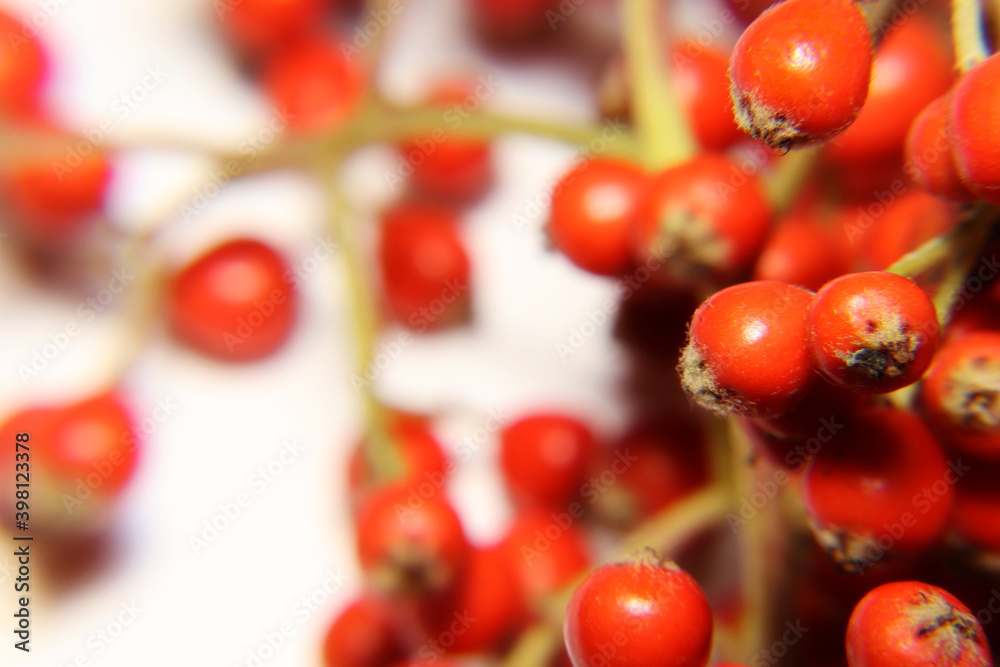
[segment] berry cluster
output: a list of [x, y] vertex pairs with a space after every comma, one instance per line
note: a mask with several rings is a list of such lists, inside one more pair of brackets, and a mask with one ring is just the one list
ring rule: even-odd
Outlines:
[[[318, 653], [326, 667], [409, 667], [464, 664], [471, 659], [528, 667], [803, 665], [990, 667], [1000, 636], [994, 607], [1000, 575], [1000, 329], [994, 250], [1000, 243], [1000, 53], [1000, 21], [977, 0], [925, 3], [837, 0], [728, 1], [707, 35], [674, 34], [652, 1], [620, 0], [621, 37], [602, 61], [593, 112], [623, 123], [625, 135], [610, 143], [597, 130], [494, 115], [479, 108], [488, 76], [439, 77], [418, 106], [394, 107], [377, 88], [378, 44], [361, 55], [356, 41], [380, 42], [346, 0], [242, 0], [219, 11], [216, 25], [253, 84], [282, 118], [277, 137], [238, 176], [292, 165], [307, 173], [327, 194], [333, 251], [342, 256], [357, 346], [355, 384], [366, 418], [343, 479], [331, 480], [349, 506], [362, 585], [334, 613]], [[277, 357], [299, 328], [306, 310], [299, 273], [279, 243], [240, 233], [174, 262], [157, 243], [162, 226], [132, 235], [105, 220], [113, 148], [74, 152], [78, 139], [49, 118], [43, 102], [49, 64], [41, 41], [0, 45], [0, 121], [18, 137], [0, 163], [0, 208], [16, 249], [41, 281], [91, 282], [94, 260], [119, 252], [138, 270], [142, 296], [132, 304], [131, 346], [107, 387], [59, 404], [25, 406], [0, 424], [8, 442], [26, 432], [36, 447], [32, 525], [55, 540], [77, 540], [114, 525], [113, 509], [142, 460], [144, 432], [124, 380], [134, 356], [161, 322], [172, 342], [227, 368]], [[476, 540], [448, 489], [465, 456], [443, 446], [438, 418], [387, 403], [379, 392], [379, 335], [400, 328], [407, 340], [465, 326], [476, 320], [475, 270], [462, 218], [495, 189], [496, 137], [521, 131], [591, 148], [553, 183], [545, 230], [534, 239], [558, 261], [615, 284], [608, 308], [626, 365], [627, 426], [609, 435], [597, 418], [537, 406], [495, 426], [497, 467], [512, 518], [497, 541]], [[586, 18], [587, 9], [551, 0], [469, 0], [469, 32], [498, 53], [574, 52], [546, 29]], [[360, 226], [342, 174], [348, 156], [378, 144], [404, 165], [388, 185], [397, 195]], [[3, 526], [30, 509], [2, 497]], [[370, 16], [388, 16], [403, 6], [375, 1]], [[18, 20], [0, 11], [0, 30], [22, 33]]]

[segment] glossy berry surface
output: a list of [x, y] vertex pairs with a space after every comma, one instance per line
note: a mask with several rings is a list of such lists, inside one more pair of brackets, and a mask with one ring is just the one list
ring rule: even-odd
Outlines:
[[977, 198], [963, 181], [955, 157], [951, 132], [949, 128], [949, 116], [951, 105], [951, 94], [946, 94], [928, 103], [912, 122], [906, 139], [904, 169], [908, 177], [929, 193], [942, 198], [958, 201], [968, 201]]
[[200, 352], [219, 359], [236, 362], [259, 359], [275, 353], [289, 338], [296, 323], [299, 306], [297, 292], [285, 259], [268, 245], [254, 239], [236, 239], [215, 247], [175, 273], [169, 283], [169, 323], [175, 335], [182, 341]]
[[639, 192], [645, 182], [645, 175], [642, 169], [628, 162], [603, 158], [594, 158], [581, 162], [562, 177], [553, 191], [550, 216], [547, 231], [556, 247], [577, 266], [598, 275], [614, 276], [623, 274], [631, 264], [630, 242], [631, 224]]
[[846, 636], [847, 658], [850, 667], [898, 667], [924, 665], [940, 667], [987, 667], [992, 665], [983, 629], [968, 608], [949, 592], [936, 586], [916, 581], [900, 581], [885, 584], [873, 589], [857, 604], [851, 615]]
[[1000, 83], [1000, 55], [993, 55], [972, 68], [960, 78], [951, 94], [949, 127], [954, 145], [955, 160], [963, 181], [977, 196], [993, 203], [1000, 203], [1000, 108], [996, 104], [996, 91]]
[[845, 275], [826, 284], [818, 291], [809, 311], [807, 325], [809, 346], [817, 367], [829, 381], [866, 393], [887, 393], [916, 382], [930, 365], [939, 340], [940, 330], [934, 305], [924, 291], [908, 278], [885, 272], [864, 272]]
[[617, 667], [702, 667], [708, 663], [713, 635], [713, 618], [707, 599], [693, 578], [670, 562], [662, 560], [654, 553], [648, 552], [628, 560], [611, 563], [597, 568], [576, 588], [567, 608], [563, 634], [574, 667], [602, 664]]
[[699, 405], [720, 413], [756, 416], [776, 416], [792, 406], [811, 385], [815, 375], [805, 341], [805, 317], [814, 295], [808, 290], [776, 281], [756, 281], [732, 286], [715, 293], [698, 308], [691, 320], [688, 344], [684, 351], [678, 368], [684, 390]]
[[843, 131], [855, 120], [867, 97], [873, 61], [872, 39], [858, 3], [848, 0], [787, 0], [773, 6], [758, 17], [742, 34], [734, 47], [730, 65], [731, 95], [738, 124], [748, 135], [778, 149], [827, 140]]

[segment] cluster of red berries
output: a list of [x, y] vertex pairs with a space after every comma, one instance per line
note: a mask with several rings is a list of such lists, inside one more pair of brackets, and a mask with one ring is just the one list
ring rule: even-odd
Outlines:
[[[540, 411], [497, 425], [500, 471], [515, 516], [500, 541], [483, 545], [471, 540], [446, 490], [462, 456], [447, 456], [431, 419], [379, 406], [370, 357], [359, 384], [371, 404], [370, 428], [353, 452], [346, 483], [365, 586], [331, 621], [321, 653], [327, 667], [409, 667], [454, 664], [469, 655], [553, 666], [702, 667], [734, 654], [745, 662], [890, 667], [992, 665], [988, 643], [1000, 546], [1000, 347], [993, 226], [1000, 197], [1000, 56], [983, 53], [955, 70], [938, 3], [864, 3], [847, 0], [730, 1], [717, 25], [748, 21], [730, 53], [698, 36], [675, 40], [659, 55], [684, 139], [669, 147], [651, 139], [648, 89], [662, 86], [618, 54], [608, 59], [594, 103], [602, 114], [630, 120], [630, 146], [613, 155], [587, 155], [569, 168], [553, 188], [545, 236], [562, 256], [586, 272], [618, 280], [616, 333], [629, 353], [636, 425], [608, 445], [578, 416]], [[494, 184], [492, 145], [481, 136], [454, 136], [442, 129], [390, 132], [394, 110], [378, 97], [364, 45], [376, 40], [401, 3], [379, 3], [370, 32], [349, 4], [310, 0], [244, 0], [218, 6], [218, 24], [253, 81], [271, 100], [283, 139], [270, 149], [327, 177], [329, 162], [378, 140], [394, 147], [403, 195], [380, 212], [370, 242], [373, 270], [367, 275], [350, 231], [337, 241], [353, 277], [376, 282], [375, 295], [360, 293], [358, 316], [423, 332], [464, 324], [473, 316], [472, 266], [460, 219]], [[0, 163], [0, 200], [19, 248], [29, 257], [64, 261], [103, 238], [99, 219], [112, 173], [108, 154], [54, 127], [43, 111], [48, 57], [36, 38], [0, 47], [0, 115], [39, 144]], [[260, 239], [238, 235], [162, 272], [151, 261], [150, 295], [176, 340], [215, 361], [246, 362], [272, 357], [293, 337], [302, 311], [299, 276], [279, 247]], [[0, 426], [8, 442], [30, 433], [44, 490], [30, 505], [33, 526], [71, 536], [103, 527], [141, 457], [142, 430], [117, 385], [71, 404], [21, 410]], [[467, 9], [479, 34], [495, 47], [523, 48], [577, 11], [576, 2], [470, 0]], [[439, 80], [420, 109], [445, 118], [450, 107], [479, 106], [472, 78]], [[785, 602], [755, 606], [753, 577], [774, 584], [779, 566]], [[647, 548], [594, 565], [639, 536]], [[773, 546], [748, 538], [777, 521]], [[29, 508], [4, 497], [5, 522]], [[0, 30], [23, 34], [19, 22], [0, 12]], [[733, 558], [758, 569], [731, 576]], [[702, 419], [730, 418], [730, 432]]]

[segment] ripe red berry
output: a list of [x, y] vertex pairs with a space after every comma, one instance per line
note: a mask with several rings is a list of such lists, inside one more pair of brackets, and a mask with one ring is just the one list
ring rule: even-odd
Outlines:
[[850, 667], [896, 667], [924, 665], [939, 667], [991, 667], [992, 663], [984, 632], [976, 618], [964, 604], [943, 588], [916, 581], [898, 581], [884, 584], [873, 589], [857, 604], [851, 615], [846, 636], [847, 661]]
[[603, 664], [620, 667], [703, 667], [709, 661], [713, 632], [712, 612], [705, 595], [690, 575], [649, 550], [637, 557], [601, 566], [592, 572], [575, 590], [567, 608], [564, 630], [564, 637], [570, 657], [575, 667]]
[[242, 0], [232, 3], [226, 2], [212, 3], [225, 35], [239, 48], [254, 55], [291, 43], [307, 34], [317, 24], [321, 22], [328, 3], [323, 0]]
[[995, 54], [976, 65], [962, 76], [951, 93], [949, 123], [953, 144], [953, 151], [960, 175], [966, 186], [979, 197], [994, 203], [1000, 203], [1000, 108], [996, 103], [996, 91], [1000, 85], [1000, 54]]
[[851, 0], [785, 0], [762, 13], [744, 32], [735, 45], [730, 64], [731, 94], [737, 121], [744, 132], [774, 148], [783, 150], [798, 145], [828, 140], [843, 131], [854, 121], [866, 100], [872, 71], [873, 53], [872, 39], [858, 3]]
[[588, 569], [590, 563], [589, 550], [585, 533], [574, 517], [566, 512], [529, 511], [518, 514], [514, 519], [501, 545], [507, 560], [517, 574], [525, 599], [535, 606], [543, 603], [546, 596], [555, 594], [564, 586]]
[[37, 38], [37, 28], [29, 26], [5, 11], [0, 11], [0, 32], [4, 37], [0, 46], [0, 115], [16, 118], [30, 118], [37, 115], [42, 108], [42, 95], [49, 71], [49, 58], [43, 46]]
[[1000, 463], [980, 461], [971, 461], [959, 459], [958, 463], [963, 466], [961, 478], [956, 486], [955, 514], [954, 527], [957, 534], [966, 544], [990, 554], [1000, 554], [1000, 485], [996, 484], [1000, 476]]
[[928, 423], [944, 441], [965, 452], [983, 459], [1000, 460], [1000, 332], [990, 331], [973, 333], [943, 346], [921, 384], [921, 406]]
[[169, 320], [171, 328], [178, 338], [201, 352], [222, 360], [243, 361], [258, 359], [272, 354], [285, 343], [292, 331], [297, 318], [298, 298], [294, 283], [288, 279], [289, 268], [283, 257], [266, 244], [252, 239], [236, 239], [215, 247], [173, 274], [169, 286]]
[[716, 279], [730, 279], [744, 271], [754, 260], [765, 239], [771, 217], [771, 210], [756, 172], [759, 166], [754, 163], [752, 170], [721, 155], [703, 154], [687, 162], [659, 173], [651, 178], [639, 198], [634, 220], [633, 245], [636, 261], [658, 271], [669, 280], [684, 284]]
[[505, 427], [501, 433], [500, 465], [506, 481], [515, 501], [527, 507], [548, 508], [564, 511], [569, 504], [578, 498], [589, 465], [598, 448], [595, 436], [585, 423], [572, 416], [550, 413], [538, 413], [523, 417]]
[[94, 219], [103, 206], [112, 176], [112, 169], [106, 154], [100, 150], [95, 150], [81, 157], [78, 163], [68, 164], [63, 152], [47, 154], [43, 153], [26, 160], [15, 162], [0, 171], [0, 198], [10, 211], [10, 223], [14, 232], [31, 243], [49, 247], [69, 245]]
[[[426, 495], [443, 491], [448, 474], [452, 469], [440, 443], [432, 433], [426, 421], [418, 417], [397, 412], [391, 412], [388, 416], [388, 430], [403, 460], [405, 477]], [[366, 492], [371, 490], [376, 481], [372, 468], [363, 450], [365, 444], [363, 440], [355, 447], [348, 464], [348, 486], [356, 500], [360, 500]]]
[[755, 280], [777, 280], [812, 290], [818, 289], [829, 280], [849, 272], [850, 258], [847, 245], [825, 221], [818, 219], [818, 213], [811, 211], [792, 214], [769, 234], [756, 262], [753, 275]]
[[910, 124], [926, 105], [948, 91], [954, 79], [951, 54], [940, 30], [930, 19], [916, 13], [888, 33], [880, 43], [875, 57], [868, 96], [857, 118], [846, 131], [830, 142], [826, 154], [837, 162], [850, 164], [882, 158], [895, 158], [902, 151]]
[[626, 272], [631, 264], [630, 243], [631, 223], [640, 189], [645, 184], [645, 174], [640, 168], [629, 162], [604, 158], [592, 158], [581, 162], [563, 176], [553, 191], [549, 221], [547, 230], [555, 246], [579, 267], [599, 275], [618, 276]]
[[924, 423], [912, 413], [886, 408], [872, 408], [856, 414], [818, 451], [807, 466], [802, 483], [802, 492], [813, 530], [819, 542], [845, 572], [861, 572], [881, 561], [905, 560], [926, 548], [940, 538], [951, 514], [957, 473], [947, 464], [940, 446]]
[[327, 631], [323, 646], [324, 667], [384, 667], [404, 657], [406, 652], [400, 637], [399, 621], [394, 616], [392, 608], [389, 604], [371, 595], [363, 595], [344, 608], [334, 620]]
[[[494, 177], [492, 149], [489, 142], [439, 134], [439, 130], [429, 136], [421, 137], [401, 144], [399, 148], [400, 154], [412, 170], [408, 181], [418, 194], [449, 202], [468, 203], [482, 196], [491, 185]], [[437, 83], [429, 102], [441, 107], [443, 116], [448, 118], [453, 112], [448, 108], [456, 104], [460, 108], [481, 104], [481, 91], [476, 80], [459, 79]]]
[[955, 158], [952, 135], [948, 126], [951, 101], [951, 94], [946, 94], [928, 103], [911, 123], [906, 142], [904, 168], [907, 176], [923, 189], [936, 196], [954, 201], [969, 201], [977, 198], [962, 180]]
[[831, 281], [818, 291], [809, 309], [807, 324], [809, 348], [817, 368], [829, 381], [866, 393], [887, 393], [916, 382], [930, 365], [939, 340], [940, 330], [934, 305], [924, 291], [908, 278], [891, 273], [874, 271], [848, 274]]
[[420, 332], [444, 328], [464, 320], [470, 312], [470, 260], [459, 232], [458, 218], [452, 210], [423, 204], [405, 203], [383, 212], [378, 243], [378, 260], [386, 301], [393, 316], [403, 325]]
[[448, 590], [460, 580], [469, 558], [470, 548], [459, 518], [443, 493], [423, 497], [413, 484], [405, 480], [385, 486], [370, 495], [359, 510], [357, 517], [359, 562], [375, 591], [386, 596], [417, 597]]
[[913, 188], [907, 191], [884, 207], [884, 213], [872, 219], [863, 230], [864, 221], [857, 218], [850, 223], [848, 237], [855, 244], [857, 264], [873, 270], [884, 270], [908, 253], [914, 251], [925, 242], [952, 229], [958, 220], [958, 211], [956, 206], [920, 189]]
[[678, 368], [683, 388], [693, 400], [704, 407], [720, 413], [767, 417], [781, 414], [795, 403], [811, 385], [815, 376], [805, 339], [805, 316], [814, 296], [811, 291], [776, 281], [757, 281], [730, 286], [709, 297], [695, 312], [689, 330], [689, 341]]
[[351, 60], [344, 52], [339, 41], [332, 37], [315, 36], [295, 43], [268, 56], [262, 67], [262, 84], [271, 100], [280, 125], [295, 133], [308, 134], [332, 130], [345, 122], [357, 108], [362, 98], [365, 79], [359, 62]]

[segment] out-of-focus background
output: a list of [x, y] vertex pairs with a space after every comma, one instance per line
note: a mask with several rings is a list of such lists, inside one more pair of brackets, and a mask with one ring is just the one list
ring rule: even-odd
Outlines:
[[[319, 665], [322, 636], [332, 618], [360, 587], [346, 499], [345, 460], [362, 430], [359, 397], [351, 381], [355, 355], [341, 257], [331, 247], [321, 187], [299, 172], [281, 171], [240, 179], [202, 199], [214, 163], [196, 149], [224, 152], [262, 135], [275, 112], [241, 73], [240, 64], [218, 34], [211, 0], [5, 0], [0, 7], [33, 25], [54, 59], [49, 106], [64, 125], [116, 146], [135, 146], [116, 155], [108, 215], [112, 224], [133, 233], [171, 218], [160, 242], [178, 262], [236, 234], [268, 239], [302, 270], [302, 318], [290, 342], [278, 355], [245, 366], [215, 362], [175, 343], [159, 325], [126, 375], [124, 386], [146, 437], [138, 470], [108, 534], [95, 545], [83, 545], [55, 556], [44, 541], [33, 543], [31, 654], [12, 649], [15, 565], [9, 535], [0, 548], [0, 663], [61, 667], [194, 664], [232, 667]], [[473, 261], [474, 317], [469, 325], [414, 337], [396, 348], [402, 331], [391, 327], [381, 333], [390, 360], [374, 382], [387, 404], [440, 416], [436, 428], [446, 448], [471, 447], [473, 454], [448, 486], [473, 540], [483, 543], [500, 535], [509, 513], [494, 462], [496, 433], [487, 426], [537, 408], [558, 408], [586, 416], [599, 432], [619, 430], [625, 420], [619, 381], [627, 368], [601, 304], [615, 293], [614, 281], [587, 275], [547, 248], [543, 228], [551, 186], [578, 154], [572, 146], [524, 135], [510, 135], [495, 143], [496, 185], [485, 198], [465, 212], [462, 231]], [[469, 26], [460, 0], [408, 0], [385, 26], [387, 46], [376, 84], [385, 96], [400, 103], [418, 101], [435, 78], [470, 71], [491, 71], [499, 85], [482, 103], [499, 114], [569, 123], [597, 122], [594, 65], [614, 49], [616, 3], [605, 0], [567, 0], [555, 46], [506, 55], [484, 47]], [[87, 294], [34, 279], [13, 249], [0, 242], [0, 407], [5, 415], [30, 404], [72, 401], [108, 383], [128, 345], [130, 295], [127, 288], [91, 323], [79, 315]], [[363, 221], [396, 196], [385, 175], [399, 167], [391, 147], [375, 146], [353, 155], [343, 175]], [[679, 15], [694, 29], [719, 13], [714, 2], [690, 2]], [[75, 322], [80, 333], [33, 366], [32, 359]], [[196, 215], [181, 214], [185, 202], [195, 202]], [[573, 354], [558, 352], [574, 336]]]

